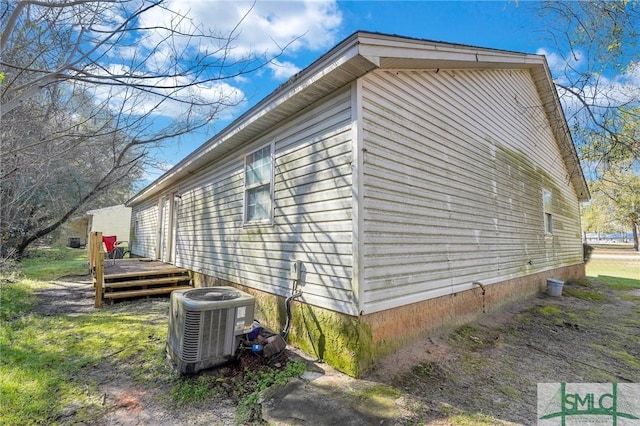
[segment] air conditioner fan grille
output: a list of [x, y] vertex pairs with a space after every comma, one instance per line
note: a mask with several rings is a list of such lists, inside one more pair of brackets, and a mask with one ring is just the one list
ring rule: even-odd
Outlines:
[[196, 289], [185, 292], [184, 297], [188, 299], [200, 301], [217, 301], [232, 300], [241, 297], [240, 292], [234, 290], [228, 289], [204, 288], [199, 288], [201, 289]]

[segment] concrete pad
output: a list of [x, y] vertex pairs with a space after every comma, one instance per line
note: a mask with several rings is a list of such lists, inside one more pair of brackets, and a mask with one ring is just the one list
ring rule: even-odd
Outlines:
[[262, 418], [271, 425], [380, 425], [396, 423], [403, 415], [401, 392], [397, 391], [385, 384], [363, 380], [357, 380], [336, 371], [324, 364], [313, 363], [306, 360], [307, 372], [300, 378], [291, 380], [285, 385], [277, 389], [272, 389], [262, 396]]

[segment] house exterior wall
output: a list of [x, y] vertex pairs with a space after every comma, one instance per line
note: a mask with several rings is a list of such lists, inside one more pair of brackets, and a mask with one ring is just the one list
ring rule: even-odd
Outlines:
[[[360, 283], [361, 312], [366, 314], [474, 288], [473, 282], [490, 284], [583, 262], [579, 223], [579, 203], [548, 122], [532, 79], [527, 70], [478, 70], [374, 71], [362, 79], [361, 103], [364, 157], [363, 184], [362, 278]], [[544, 233], [543, 189], [552, 193], [553, 234]]]
[[[180, 199], [177, 209], [176, 248], [176, 265], [204, 275], [276, 295], [287, 296], [294, 291], [289, 269], [293, 260], [303, 261], [303, 300], [316, 306], [353, 315], [357, 314], [352, 288], [352, 231], [351, 220], [352, 198], [351, 91], [346, 87], [338, 93], [313, 105], [246, 146], [212, 166], [193, 181], [181, 183], [179, 187]], [[270, 142], [274, 147], [274, 216], [272, 225], [243, 225], [244, 156]]]
[[[354, 377], [366, 372], [383, 356], [420, 337], [543, 290], [546, 278], [570, 279], [584, 275], [579, 224], [579, 199], [589, 197], [570, 138], [554, 138], [567, 129], [544, 61], [541, 57], [426, 43], [371, 34], [340, 47], [286, 83], [130, 201], [134, 207], [133, 254], [165, 258], [175, 253], [174, 264], [192, 270], [196, 286], [234, 285], [256, 296], [257, 318], [275, 331], [285, 322], [284, 299], [294, 291], [290, 268], [296, 259], [303, 263], [302, 297], [294, 301], [290, 342]], [[244, 224], [245, 156], [267, 145], [273, 147], [273, 216], [270, 224]], [[579, 169], [569, 171], [565, 162]]]
[[157, 200], [151, 200], [142, 204], [132, 207], [132, 238], [129, 245], [132, 256], [145, 257], [155, 259], [156, 255], [158, 228], [159, 223], [158, 218], [158, 204]]
[[119, 241], [129, 241], [130, 237], [131, 212], [132, 212], [131, 208], [120, 205], [112, 207], [101, 209], [91, 211], [89, 224], [90, 227], [89, 232], [101, 232], [105, 235], [116, 235]]

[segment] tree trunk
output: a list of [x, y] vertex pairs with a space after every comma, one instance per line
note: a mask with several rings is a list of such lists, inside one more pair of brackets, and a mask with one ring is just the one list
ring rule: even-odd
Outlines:
[[632, 222], [632, 229], [633, 237], [634, 249], [636, 252], [640, 251], [639, 246], [638, 228], [638, 224], [634, 222]]
[[20, 243], [16, 248], [16, 252], [15, 256], [16, 260], [21, 260], [23, 257], [26, 250], [30, 244], [43, 237], [47, 235], [57, 229], [71, 217], [82, 205], [89, 197], [86, 197], [82, 202], [73, 207], [68, 211], [58, 220], [56, 222], [37, 231], [28, 236], [25, 236]]

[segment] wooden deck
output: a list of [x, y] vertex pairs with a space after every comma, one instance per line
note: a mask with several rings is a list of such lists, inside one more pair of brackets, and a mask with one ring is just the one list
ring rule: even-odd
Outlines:
[[188, 270], [176, 267], [172, 265], [144, 258], [119, 259], [113, 260], [104, 258], [104, 253], [101, 249], [101, 245], [96, 242], [101, 235], [91, 235], [92, 246], [89, 250], [89, 262], [94, 284], [96, 290], [95, 307], [100, 307], [103, 300], [111, 300], [170, 294], [173, 290], [193, 288]]
[[[134, 259], [104, 260], [104, 274], [101, 299], [110, 300], [168, 294], [175, 290], [192, 288], [190, 275], [187, 270], [157, 261], [152, 261], [148, 259]], [[98, 285], [95, 290], [98, 291]]]

